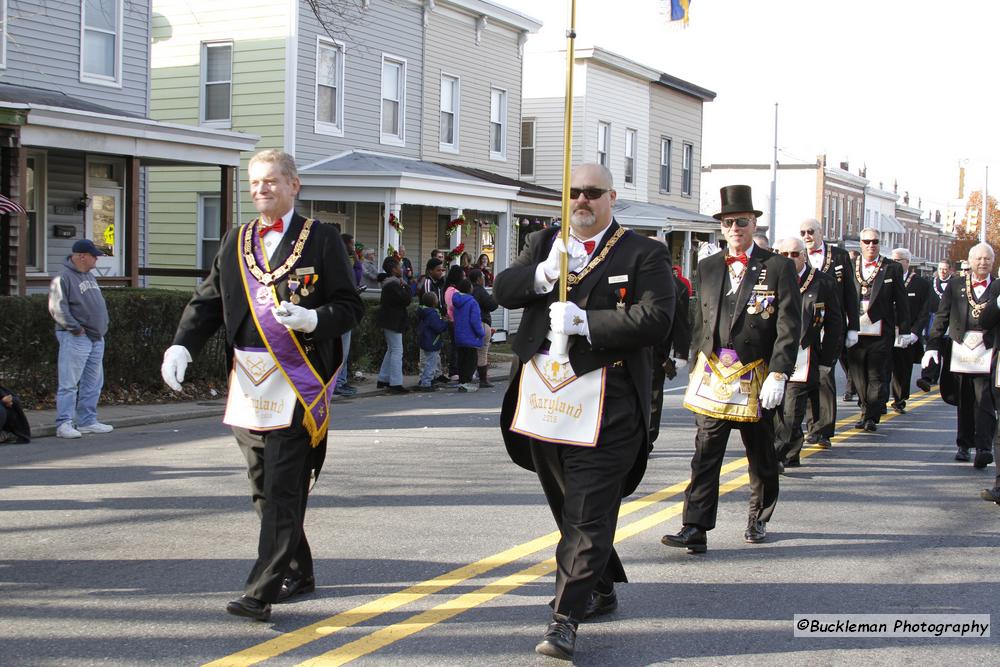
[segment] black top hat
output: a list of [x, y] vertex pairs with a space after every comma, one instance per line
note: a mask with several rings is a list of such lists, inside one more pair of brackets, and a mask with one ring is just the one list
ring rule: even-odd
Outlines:
[[731, 185], [720, 188], [721, 207], [721, 211], [712, 216], [716, 219], [721, 219], [724, 215], [729, 214], [751, 212], [757, 217], [762, 216], [762, 211], [754, 209], [751, 196], [751, 187], [747, 185]]

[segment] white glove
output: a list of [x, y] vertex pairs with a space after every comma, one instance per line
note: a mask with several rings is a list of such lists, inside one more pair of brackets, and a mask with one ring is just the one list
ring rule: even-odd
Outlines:
[[845, 344], [845, 348], [850, 348], [857, 344], [858, 340], [858, 331], [849, 330], [846, 335]]
[[714, 243], [702, 242], [698, 249], [697, 256], [699, 262], [707, 257], [711, 256], [721, 251], [721, 248]]
[[907, 339], [905, 335], [898, 335], [894, 338], [894, 342], [893, 344], [894, 348], [902, 348], [906, 347], [906, 341]]
[[777, 379], [776, 375], [772, 373], [767, 376], [763, 383], [760, 393], [761, 406], [765, 409], [773, 409], [781, 403], [784, 395], [785, 387], [785, 379]]
[[670, 357], [674, 364], [675, 369], [679, 369], [684, 368], [687, 364], [687, 360], [678, 358]]
[[582, 310], [574, 302], [554, 302], [549, 306], [550, 318], [550, 328], [552, 332], [558, 334], [587, 336], [589, 332], [586, 311]]
[[922, 368], [927, 368], [932, 362], [936, 364], [940, 363], [939, 359], [939, 355], [938, 351], [934, 350], [927, 350], [924, 354], [922, 358], [921, 363]]
[[192, 362], [192, 358], [187, 348], [181, 345], [172, 345], [164, 352], [163, 361], [161, 368], [161, 375], [165, 383], [172, 389], [176, 391], [181, 391], [181, 383], [183, 382], [187, 365]]
[[[318, 319], [318, 315], [314, 310], [305, 308], [283, 300], [278, 308], [272, 308], [272, 314], [279, 323], [290, 329], [306, 333], [310, 333], [316, 329]], [[282, 315], [282, 309], [287, 313]]]
[[[561, 236], [557, 236], [551, 248], [548, 257], [540, 264], [548, 281], [554, 281], [558, 279], [560, 272], [560, 254], [566, 254], [566, 246], [563, 242]], [[589, 256], [583, 244], [571, 237], [569, 249], [568, 272], [580, 271], [586, 264]]]
[[903, 343], [903, 347], [907, 347], [912, 345], [916, 343], [918, 339], [918, 335], [911, 333], [907, 334], [900, 335], [901, 342]]

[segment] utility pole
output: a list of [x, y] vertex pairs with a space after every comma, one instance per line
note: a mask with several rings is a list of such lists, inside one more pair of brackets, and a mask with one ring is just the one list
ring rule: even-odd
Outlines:
[[982, 212], [982, 221], [980, 233], [980, 242], [986, 243], [987, 235], [987, 227], [989, 219], [988, 192], [988, 173], [989, 169], [987, 164], [985, 168], [985, 174], [983, 190]]
[[774, 122], [774, 136], [773, 157], [771, 171], [770, 208], [769, 215], [768, 236], [769, 246], [774, 248], [776, 240], [776, 182], [778, 154], [777, 138], [778, 128], [778, 103], [775, 103]]

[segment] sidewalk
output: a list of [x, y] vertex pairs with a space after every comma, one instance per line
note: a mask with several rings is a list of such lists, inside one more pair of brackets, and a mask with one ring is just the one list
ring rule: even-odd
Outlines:
[[[191, 402], [175, 402], [160, 404], [148, 404], [100, 405], [98, 409], [98, 419], [117, 428], [136, 426], [223, 415], [225, 411], [225, 397], [216, 400]], [[52, 409], [26, 411], [33, 439], [54, 436], [56, 411]], [[368, 396], [385, 395], [385, 390], [377, 388], [376, 375], [372, 374], [364, 382], [352, 385], [358, 389], [358, 394], [350, 398], [335, 395], [333, 399], [334, 411], [338, 404], [342, 404]], [[495, 367], [490, 370], [490, 381], [502, 381], [507, 379], [509, 364], [498, 359]], [[418, 383], [419, 375], [404, 375], [403, 387], [411, 388]], [[427, 394], [413, 392], [418, 396]]]

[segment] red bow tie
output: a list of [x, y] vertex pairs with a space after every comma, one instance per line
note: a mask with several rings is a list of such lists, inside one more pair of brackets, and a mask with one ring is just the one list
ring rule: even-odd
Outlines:
[[262, 237], [270, 231], [283, 232], [283, 218], [279, 218], [270, 225], [264, 225], [261, 223], [259, 223], [259, 235]]
[[985, 288], [988, 286], [987, 281], [988, 280], [985, 280], [981, 281], [973, 281], [972, 283], [972, 287], [975, 288], [981, 286]]
[[823, 249], [821, 248], [819, 249], [817, 249], [811, 250], [809, 254], [811, 255], [816, 254], [821, 254], [823, 253]]
[[878, 265], [878, 260], [870, 262], [865, 262], [865, 267], [877, 267]]
[[582, 242], [585, 250], [588, 254], [592, 254], [596, 246], [596, 242], [593, 240], [587, 240]]
[[728, 255], [725, 260], [726, 264], [730, 265], [737, 262], [747, 265], [748, 262], [746, 254], [741, 254], [736, 256]]

